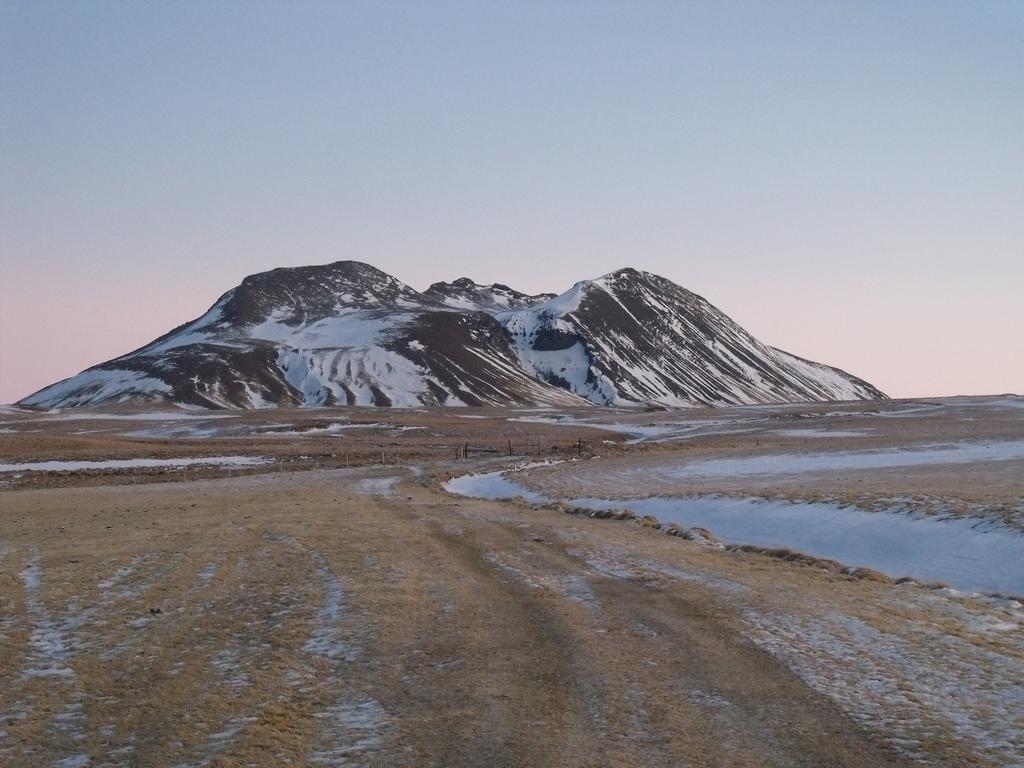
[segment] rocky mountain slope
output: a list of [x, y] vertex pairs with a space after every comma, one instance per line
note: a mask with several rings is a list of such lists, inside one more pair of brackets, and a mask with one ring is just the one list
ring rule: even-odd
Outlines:
[[465, 278], [435, 285], [421, 293], [368, 264], [344, 261], [322, 266], [279, 269], [253, 275], [222, 296], [202, 317], [179, 327], [139, 349], [50, 386], [20, 401], [26, 405], [60, 407], [138, 400], [160, 400], [205, 407], [252, 408], [286, 405], [370, 405], [385, 406], [543, 404], [568, 406], [654, 403], [669, 406], [746, 404], [791, 401], [869, 399], [885, 397], [877, 388], [836, 368], [808, 361], [762, 344], [702, 298], [659, 276], [626, 268], [592, 281], [582, 281], [561, 295], [528, 295], [499, 284], [483, 286]]

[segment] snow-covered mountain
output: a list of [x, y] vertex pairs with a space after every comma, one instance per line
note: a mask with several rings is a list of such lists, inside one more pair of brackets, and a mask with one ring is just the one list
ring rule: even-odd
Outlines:
[[368, 264], [344, 261], [322, 266], [279, 269], [253, 275], [222, 296], [202, 317], [179, 327], [139, 349], [50, 386], [22, 400], [21, 404], [56, 407], [139, 400], [160, 400], [207, 407], [250, 408], [284, 405], [369, 405], [386, 406], [539, 404], [564, 405], [657, 403], [670, 406], [743, 404], [792, 401], [885, 398], [877, 388], [836, 368], [808, 361], [762, 344], [702, 298], [659, 276], [627, 268], [592, 281], [582, 281], [561, 295], [526, 295], [501, 284], [482, 286], [466, 278], [434, 285], [421, 293]]

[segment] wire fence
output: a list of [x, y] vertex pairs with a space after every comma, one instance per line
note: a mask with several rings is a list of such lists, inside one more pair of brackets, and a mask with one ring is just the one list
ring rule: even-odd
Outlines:
[[487, 455], [531, 456], [544, 455], [573, 454], [580, 456], [590, 452], [591, 446], [587, 441], [580, 439], [573, 441], [565, 441], [534, 439], [523, 441], [506, 440], [492, 443], [466, 442], [455, 446], [455, 459], [460, 460], [470, 459], [474, 456]]
[[[548, 440], [532, 438], [528, 440], [514, 440], [505, 438], [492, 441], [465, 441], [457, 443], [439, 443], [402, 447], [395, 445], [359, 450], [347, 451], [340, 454], [332, 454], [331, 459], [340, 459], [344, 466], [357, 466], [369, 463], [394, 464], [403, 460], [432, 455], [438, 458], [451, 457], [458, 461], [469, 460], [491, 456], [587, 456], [593, 454], [593, 444], [585, 439], [567, 440]], [[326, 457], [317, 457], [321, 462]]]

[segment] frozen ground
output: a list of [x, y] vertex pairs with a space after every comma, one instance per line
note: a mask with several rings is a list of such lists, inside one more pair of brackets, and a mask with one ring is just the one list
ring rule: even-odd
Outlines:
[[[744, 475], [777, 474], [791, 474], [811, 472], [898, 468], [926, 465], [968, 464], [978, 462], [1015, 460], [1024, 459], [1024, 440], [982, 443], [969, 442], [890, 449], [823, 453], [777, 454], [754, 456], [732, 459], [718, 459], [684, 462], [675, 467], [661, 467], [656, 471], [672, 477], [734, 477]], [[646, 468], [641, 472], [648, 473], [650, 469]]]
[[41, 420], [64, 421], [154, 421], [162, 422], [196, 420], [202, 421], [233, 418], [239, 418], [239, 414], [229, 414], [205, 412], [172, 411], [130, 412], [123, 413], [81, 412], [73, 410], [63, 410], [58, 409], [46, 412], [41, 416], [35, 417]]
[[0, 463], [0, 472], [23, 472], [28, 471], [51, 472], [91, 470], [125, 470], [147, 468], [181, 468], [189, 466], [218, 466], [233, 467], [254, 466], [267, 463], [273, 460], [264, 457], [244, 456], [209, 456], [207, 457], [188, 457], [169, 459], [116, 459], [93, 461], [64, 461], [60, 460], [19, 463]]
[[[56, 461], [62, 472], [8, 471], [0, 482], [0, 593], [0, 711], [0, 765], [21, 768], [44, 766], [358, 765], [761, 766], [1020, 766], [1024, 743], [1024, 610], [1018, 600], [975, 593], [1014, 592], [1021, 579], [1022, 443], [1024, 411], [1013, 397], [919, 403], [799, 405], [677, 412], [475, 409], [468, 412], [300, 409], [217, 420], [58, 419], [11, 409], [0, 433], [0, 460], [9, 466]], [[700, 544], [633, 522], [569, 515], [545, 506], [448, 495], [439, 486], [487, 498], [566, 499], [594, 506], [628, 506], [684, 526], [703, 525], [725, 540], [794, 548], [899, 575], [948, 581], [954, 588], [888, 583], [878, 577]], [[195, 464], [186, 472], [153, 472], [139, 460], [205, 460], [199, 453], [269, 460], [237, 469]], [[377, 425], [335, 437], [337, 423]]]
[[1024, 533], [989, 522], [956, 517], [941, 519], [894, 511], [869, 512], [836, 504], [719, 497], [700, 497], [689, 499], [653, 498], [626, 501], [617, 500], [573, 499], [570, 504], [591, 508], [629, 508], [641, 515], [652, 514], [664, 523], [704, 527], [722, 541], [794, 550], [836, 560], [848, 566], [874, 568], [894, 577], [911, 577], [918, 580], [944, 582], [966, 590], [1024, 596]]
[[[909, 577], [924, 581], [940, 581], [975, 592], [1024, 595], [1024, 533], [987, 521], [957, 517], [933, 518], [892, 510], [871, 512], [832, 503], [797, 503], [765, 499], [706, 496], [690, 498], [569, 499], [570, 505], [592, 509], [628, 509], [640, 515], [653, 515], [663, 523], [705, 527], [717, 538], [727, 542], [793, 549], [812, 555], [838, 560], [846, 566], [874, 568], [894, 577]], [[534, 504], [552, 501], [551, 497], [526, 487], [499, 471], [457, 477], [445, 482], [445, 489], [454, 494], [489, 499], [521, 498]]]
[[504, 499], [522, 498], [529, 502], [544, 503], [551, 500], [545, 495], [529, 489], [506, 476], [507, 472], [501, 471], [484, 473], [460, 475], [447, 481], [443, 486], [448, 492], [469, 497], [497, 500]]
[[[837, 608], [819, 596], [794, 609], [747, 608], [744, 613], [749, 639], [790, 666], [806, 683], [833, 700], [857, 722], [885, 733], [887, 743], [919, 765], [974, 765], [1020, 766], [1024, 751], [1024, 617], [1020, 603], [1008, 602], [991, 609], [982, 609], [953, 595], [905, 589], [886, 597], [882, 614]], [[946, 762], [929, 754], [928, 743], [951, 732], [975, 751], [972, 761]]]

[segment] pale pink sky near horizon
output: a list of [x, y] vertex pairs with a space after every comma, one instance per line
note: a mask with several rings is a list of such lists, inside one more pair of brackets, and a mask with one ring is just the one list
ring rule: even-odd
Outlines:
[[532, 292], [561, 292], [576, 282], [628, 265], [658, 273], [704, 296], [765, 343], [847, 370], [897, 397], [1024, 392], [1024, 5], [996, 0], [978, 3], [692, 3], [525, 3], [503, 8], [471, 3], [270, 3], [86, 4], [8, 0], [0, 10], [0, 303], [0, 402], [8, 402], [136, 347], [197, 316], [248, 273], [349, 258], [371, 263], [418, 289], [463, 275]]

